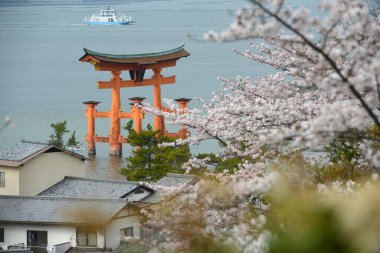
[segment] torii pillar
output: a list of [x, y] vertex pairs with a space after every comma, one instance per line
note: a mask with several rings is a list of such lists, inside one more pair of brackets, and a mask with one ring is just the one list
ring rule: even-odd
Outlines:
[[88, 119], [88, 132], [86, 136], [86, 140], [88, 144], [88, 154], [91, 155], [95, 155], [96, 153], [95, 140], [95, 114], [96, 110], [95, 107], [101, 102], [93, 101], [87, 101], [82, 103], [88, 107], [85, 113], [85, 114]]
[[[121, 55], [98, 53], [84, 48], [85, 54], [79, 60], [83, 62], [88, 62], [92, 64], [97, 71], [110, 71], [112, 75], [111, 81], [98, 81], [98, 89], [112, 89], [112, 104], [109, 112], [94, 112], [93, 118], [99, 117], [102, 118], [110, 118], [110, 133], [109, 137], [99, 137], [94, 134], [93, 142], [109, 142], [110, 148], [109, 155], [121, 156], [122, 152], [122, 143], [127, 142], [126, 138], [123, 138], [120, 131], [121, 127], [120, 119], [125, 118], [134, 119], [141, 118], [142, 111], [132, 107], [132, 112], [123, 112], [121, 109], [121, 101], [120, 92], [121, 88], [148, 86], [153, 86], [154, 109], [163, 110], [161, 99], [161, 85], [170, 84], [175, 84], [175, 76], [163, 77], [162, 72], [163, 68], [172, 67], [176, 65], [177, 60], [190, 55], [184, 48], [184, 43], [178, 47], [165, 51], [154, 53]], [[154, 115], [154, 130], [158, 130], [162, 134], [166, 134], [164, 120], [161, 116]], [[128, 71], [131, 79], [129, 80], [122, 80], [120, 76], [123, 71]], [[151, 78], [144, 78], [146, 69], [152, 70], [154, 74]], [[95, 147], [90, 140], [88, 143], [89, 151], [95, 152]], [[137, 129], [141, 129], [140, 125]]]
[[121, 112], [120, 91], [120, 83], [121, 79], [120, 77], [121, 71], [117, 70], [115, 71], [111, 71], [113, 76], [111, 80], [114, 84], [112, 88], [112, 101], [110, 113], [110, 133], [109, 137], [110, 149], [110, 155], [121, 156], [122, 154], [122, 145], [119, 139], [121, 136], [121, 128], [120, 121], [119, 112]]

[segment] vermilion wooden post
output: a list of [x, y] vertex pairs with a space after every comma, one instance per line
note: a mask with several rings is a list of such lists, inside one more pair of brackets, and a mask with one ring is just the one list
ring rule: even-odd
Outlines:
[[110, 129], [110, 135], [109, 139], [110, 145], [110, 149], [109, 154], [112, 155], [117, 156], [121, 156], [122, 154], [122, 145], [119, 141], [120, 135], [120, 121], [119, 112], [121, 111], [120, 100], [120, 80], [121, 82], [120, 75], [121, 71], [112, 71], [113, 76], [112, 80], [115, 84], [113, 88], [112, 89], [112, 103], [110, 113], [110, 122], [111, 120]]
[[[154, 102], [153, 100], [154, 108], [156, 109], [162, 110], [161, 97], [161, 73], [162, 69], [160, 68], [158, 68], [153, 70], [154, 72], [154, 92], [153, 96]], [[163, 134], [165, 130], [164, 120], [163, 117], [155, 115], [154, 116], [154, 130], [159, 130], [161, 134]]]
[[134, 98], [130, 98], [132, 107], [133, 118], [134, 128], [137, 133], [140, 133], [142, 130], [142, 120], [144, 116], [143, 110], [139, 108], [139, 107], [135, 105], [136, 103], [140, 104], [145, 98], [139, 97], [132, 97]]
[[95, 107], [101, 102], [93, 101], [87, 101], [82, 103], [88, 107], [85, 113], [86, 117], [87, 115], [88, 123], [88, 132], [86, 136], [86, 140], [88, 145], [88, 154], [90, 155], [94, 155], [96, 154], [95, 137], [95, 117], [94, 115], [95, 111]]
[[[187, 104], [191, 101], [191, 99], [185, 98], [179, 98], [174, 100], [178, 103], [180, 109], [186, 109], [188, 108]], [[179, 132], [180, 138], [184, 139], [187, 138], [188, 132], [187, 128], [185, 126], [181, 126], [181, 128]]]

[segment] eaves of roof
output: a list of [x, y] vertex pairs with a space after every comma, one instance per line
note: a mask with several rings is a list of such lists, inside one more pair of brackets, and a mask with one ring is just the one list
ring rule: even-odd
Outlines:
[[189, 56], [190, 55], [184, 48], [184, 44], [182, 44], [175, 48], [169, 50], [158, 52], [153, 53], [131, 54], [126, 54], [122, 55], [118, 54], [111, 54], [95, 52], [88, 49], [84, 48], [85, 54], [78, 60], [85, 62], [92, 59], [96, 61], [103, 62], [117, 63], [136, 64], [152, 64], [165, 61], [172, 60], [176, 60], [180, 58]]
[[0, 166], [13, 167], [19, 167], [23, 165], [27, 162], [31, 160], [37, 156], [53, 148], [55, 148], [62, 151], [63, 152], [72, 155], [81, 159], [84, 161], [85, 160], [90, 160], [90, 159], [84, 156], [68, 150], [54, 146], [55, 145], [49, 145], [45, 147], [19, 161], [7, 160], [0, 160]]
[[[150, 192], [150, 193], [154, 193], [154, 190], [148, 187], [143, 185], [140, 185], [130, 191], [121, 196], [120, 198], [124, 198], [128, 196], [130, 194], [137, 190], [137, 189], [142, 188]], [[148, 196], [150, 196], [149, 194]]]
[[10, 196], [2, 195], [0, 198], [0, 219], [1, 223], [28, 224], [43, 224], [90, 225], [104, 225], [113, 219], [114, 215], [128, 204], [125, 199], [97, 199], [75, 198], [45, 197], [37, 196], [38, 197]]

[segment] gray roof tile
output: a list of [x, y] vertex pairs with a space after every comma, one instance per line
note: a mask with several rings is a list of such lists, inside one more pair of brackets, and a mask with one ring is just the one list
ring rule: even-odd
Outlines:
[[13, 146], [12, 146], [5, 150], [1, 151], [0, 152], [0, 160], [15, 161], [21, 161], [34, 154], [48, 147], [50, 145], [40, 143], [24, 142], [22, 141]]
[[53, 149], [64, 152], [79, 158], [83, 160], [89, 160], [84, 156], [74, 152], [45, 143], [33, 142], [24, 140], [4, 150], [0, 150], [0, 165], [12, 167], [18, 167], [22, 165], [26, 162], [38, 155]]
[[[159, 186], [168, 187], [173, 187], [181, 185], [188, 185], [195, 184], [198, 180], [197, 176], [191, 175], [169, 173], [167, 175], [156, 182], [155, 185]], [[140, 202], [151, 203], [157, 203], [161, 201], [162, 199], [162, 194], [160, 189], [157, 189], [154, 193], [141, 200]]]
[[101, 225], [106, 223], [110, 220], [128, 203], [123, 199], [114, 199], [110, 200], [100, 199], [80, 199], [49, 197], [40, 197], [2, 196], [0, 194], [0, 222], [33, 223], [72, 224], [84, 224]]
[[156, 185], [165, 186], [177, 186], [181, 184], [192, 184], [196, 182], [197, 180], [196, 176], [192, 175], [180, 174], [168, 173], [167, 175], [156, 182]]
[[139, 183], [135, 182], [116, 180], [106, 180], [92, 179], [77, 177], [72, 177], [66, 176], [64, 179], [42, 192], [37, 195], [42, 196], [54, 196], [76, 198], [95, 198], [112, 199], [116, 199], [121, 197], [139, 187]]

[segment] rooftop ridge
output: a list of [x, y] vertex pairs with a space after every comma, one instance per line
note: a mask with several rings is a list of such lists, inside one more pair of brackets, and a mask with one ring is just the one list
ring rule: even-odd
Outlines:
[[157, 52], [153, 53], [149, 53], [133, 54], [119, 55], [121, 54], [113, 54], [101, 53], [89, 50], [90, 49], [84, 48], [85, 53], [89, 54], [90, 55], [105, 57], [114, 58], [136, 58], [153, 57], [165, 55], [177, 52], [183, 49], [184, 49], [185, 44], [184, 43], [175, 48], [164, 51]]
[[19, 162], [26, 160], [26, 159], [42, 152], [46, 150], [44, 149], [48, 149], [52, 146], [49, 145], [36, 143], [26, 142], [21, 141], [21, 142], [14, 144], [16, 145], [11, 146], [4, 150], [0, 150], [0, 155], [3, 154], [7, 154], [14, 153], [14, 149], [21, 146], [22, 143], [24, 143], [36, 145], [40, 145], [41, 147], [36, 148], [35, 150], [26, 156], [22, 157], [18, 157], [17, 159], [12, 157], [8, 158], [6, 157], [2, 159], [0, 157], [0, 160], [6, 161], [10, 161]]
[[85, 181], [102, 182], [118, 183], [121, 184], [129, 184], [139, 186], [140, 184], [138, 182], [130, 181], [117, 180], [105, 179], [99, 179], [87, 178], [81, 177], [69, 176], [65, 176], [64, 179], [72, 180]]
[[12, 162], [16, 163], [13, 165], [5, 164], [1, 164], [6, 166], [17, 167], [28, 161], [36, 156], [45, 152], [53, 148], [60, 150], [68, 154], [73, 155], [81, 159], [85, 160], [89, 160], [89, 158], [82, 155], [73, 151], [63, 148], [58, 147], [51, 144], [33, 141], [22, 140], [17, 143], [7, 148], [0, 151], [0, 161], [8, 162]]
[[195, 175], [181, 174], [171, 173], [167, 173], [166, 177], [170, 177], [181, 178], [196, 178], [196, 177]]
[[62, 201], [74, 201], [79, 202], [83, 201], [92, 202], [110, 202], [121, 203], [125, 203], [128, 201], [125, 199], [104, 199], [84, 198], [76, 198], [72, 197], [72, 198], [67, 197], [47, 196], [27, 196], [7, 195], [0, 195], [0, 199], [16, 199], [35, 200], [43, 200]]
[[49, 146], [51, 145], [50, 143], [42, 142], [41, 142], [26, 140], [23, 139], [19, 142], [24, 143], [36, 144]]

